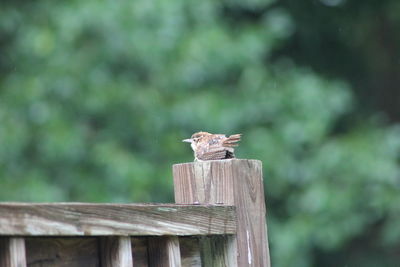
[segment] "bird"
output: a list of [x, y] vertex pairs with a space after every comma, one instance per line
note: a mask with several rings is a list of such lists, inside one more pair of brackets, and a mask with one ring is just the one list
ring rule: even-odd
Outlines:
[[224, 134], [213, 134], [206, 132], [201, 131], [193, 134], [191, 138], [182, 140], [183, 142], [187, 142], [191, 144], [191, 148], [193, 149], [195, 158], [194, 161], [204, 161], [213, 160], [228, 159], [235, 158], [234, 147], [238, 146], [237, 142], [241, 140], [241, 134], [235, 134], [228, 137]]

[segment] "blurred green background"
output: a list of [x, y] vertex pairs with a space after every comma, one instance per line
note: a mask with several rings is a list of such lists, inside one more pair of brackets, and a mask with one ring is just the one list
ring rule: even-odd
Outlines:
[[243, 140], [237, 152], [237, 157], [263, 160], [272, 266], [399, 266], [400, 250], [400, 129], [397, 124], [400, 120], [400, 1], [346, 0], [278, 1], [268, 0], [226, 1], [196, 0], [74, 1], [3, 1], [0, 9], [0, 201], [168, 202], [173, 202], [171, 164], [193, 160], [191, 148], [181, 140], [200, 130], [226, 134], [243, 133]]

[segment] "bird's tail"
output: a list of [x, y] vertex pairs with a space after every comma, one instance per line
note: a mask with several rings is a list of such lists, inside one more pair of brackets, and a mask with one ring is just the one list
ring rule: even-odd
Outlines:
[[223, 146], [228, 147], [234, 147], [238, 146], [237, 141], [238, 143], [241, 139], [241, 134], [235, 134], [230, 136], [225, 140], [223, 142]]

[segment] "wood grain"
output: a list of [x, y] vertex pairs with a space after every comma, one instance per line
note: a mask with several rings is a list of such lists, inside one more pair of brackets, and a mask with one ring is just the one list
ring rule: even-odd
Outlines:
[[201, 260], [200, 251], [199, 238], [197, 237], [180, 237], [179, 240], [180, 244], [181, 262], [182, 267], [201, 267]]
[[0, 267], [25, 267], [26, 265], [25, 242], [24, 238], [16, 237], [2, 237], [0, 240]]
[[237, 266], [236, 255], [237, 250], [236, 245], [236, 240], [234, 236], [225, 235], [227, 236], [217, 236], [201, 237], [200, 242], [202, 265], [205, 266], [209, 266], [228, 267]]
[[98, 239], [93, 237], [77, 238], [54, 238], [56, 237], [48, 238], [41, 238], [37, 237], [35, 238], [27, 238], [26, 243], [27, 259], [28, 267], [72, 267], [70, 266], [79, 267], [96, 267], [100, 266], [99, 257], [99, 252], [98, 248], [99, 246]]
[[131, 241], [130, 237], [103, 237], [100, 239], [100, 243], [101, 267], [133, 267], [132, 254]]
[[[228, 160], [220, 160], [177, 164], [173, 166], [173, 171], [175, 190], [175, 203], [181, 203], [218, 204], [235, 205], [237, 214], [237, 223], [236, 248], [225, 245], [226, 248], [237, 249], [237, 266], [270, 266], [266, 221], [266, 214], [263, 185], [262, 170], [262, 165], [260, 161], [256, 160], [230, 159]], [[228, 257], [233, 254], [229, 250], [225, 250], [225, 255], [214, 255], [220, 257]]]
[[231, 206], [205, 205], [186, 205], [164, 204], [160, 205], [148, 204], [102, 204], [68, 203], [43, 204], [21, 203], [0, 203], [0, 235], [55, 236], [106, 236], [115, 235], [119, 236], [170, 235], [177, 235], [181, 236], [188, 235], [231, 234], [236, 232], [235, 208]]
[[148, 244], [149, 258], [149, 262], [150, 266], [155, 267], [181, 267], [181, 258], [178, 237], [174, 236], [168, 237], [149, 237]]
[[147, 250], [148, 244], [148, 238], [146, 237], [132, 237], [131, 239], [131, 243], [133, 258], [133, 266], [138, 267], [149, 267], [148, 262], [148, 248]]

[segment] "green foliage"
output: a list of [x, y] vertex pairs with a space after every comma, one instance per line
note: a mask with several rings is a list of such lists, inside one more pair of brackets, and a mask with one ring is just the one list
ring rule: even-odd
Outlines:
[[[256, 158], [263, 161], [264, 168], [271, 253], [274, 266], [361, 266], [394, 265], [395, 256], [387, 252], [399, 247], [400, 232], [397, 225], [400, 213], [399, 172], [400, 130], [396, 127], [383, 126], [371, 119], [356, 120], [350, 116], [356, 112], [355, 100], [349, 85], [343, 80], [324, 77], [306, 67], [299, 67], [289, 57], [275, 55], [275, 51], [284, 45], [296, 30], [292, 15], [287, 9], [274, 5], [274, 1], [168, 1], [73, 1], [57, 2], [44, 0], [28, 3], [5, 3], [0, 12], [0, 189], [0, 201], [172, 202], [171, 164], [192, 160], [191, 147], [179, 141], [200, 130], [222, 133], [244, 133], [243, 141], [237, 153], [240, 158]], [[256, 19], [248, 19], [245, 12], [255, 12]]]

